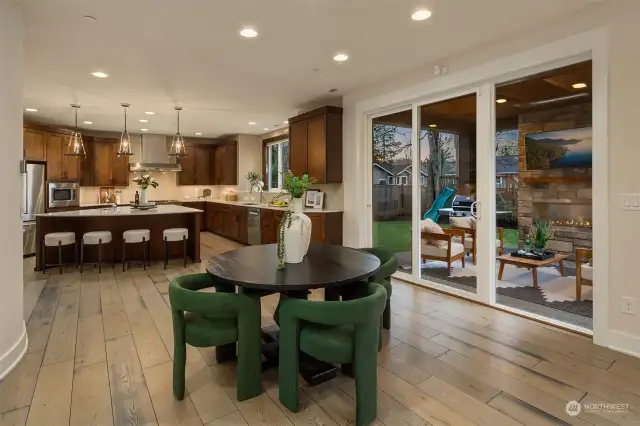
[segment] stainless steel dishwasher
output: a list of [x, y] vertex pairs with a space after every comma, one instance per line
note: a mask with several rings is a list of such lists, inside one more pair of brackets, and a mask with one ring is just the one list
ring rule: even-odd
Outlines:
[[249, 208], [248, 211], [247, 229], [248, 241], [248, 245], [258, 245], [262, 244], [261, 233], [261, 216], [259, 208]]

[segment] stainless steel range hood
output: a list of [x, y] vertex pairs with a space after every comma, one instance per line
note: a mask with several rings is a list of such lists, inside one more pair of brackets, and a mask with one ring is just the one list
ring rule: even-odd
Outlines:
[[170, 138], [163, 135], [144, 134], [137, 138], [133, 137], [131, 142], [132, 146], [133, 155], [129, 164], [129, 170], [136, 172], [148, 172], [153, 171], [174, 172], [178, 172], [182, 170], [181, 165], [176, 163], [176, 159], [168, 155], [170, 144]]

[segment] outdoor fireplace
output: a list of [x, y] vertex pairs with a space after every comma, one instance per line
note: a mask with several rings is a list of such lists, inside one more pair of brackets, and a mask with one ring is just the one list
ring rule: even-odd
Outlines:
[[553, 236], [549, 241], [547, 247], [548, 249], [572, 255], [577, 247], [592, 248], [592, 207], [590, 203], [577, 203], [575, 199], [571, 203], [558, 200], [549, 201], [533, 200], [533, 221], [542, 221], [549, 222], [552, 226], [554, 231]]

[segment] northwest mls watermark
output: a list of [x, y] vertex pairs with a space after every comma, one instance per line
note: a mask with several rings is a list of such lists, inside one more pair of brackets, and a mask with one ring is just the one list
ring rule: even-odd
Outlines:
[[566, 405], [565, 409], [568, 415], [575, 417], [582, 413], [625, 413], [629, 411], [629, 404], [619, 403], [582, 403], [575, 401], [569, 401]]

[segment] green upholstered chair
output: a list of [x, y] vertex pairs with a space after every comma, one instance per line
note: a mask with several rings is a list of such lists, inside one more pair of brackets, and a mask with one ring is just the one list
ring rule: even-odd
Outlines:
[[238, 342], [237, 399], [243, 400], [259, 395], [261, 391], [261, 328], [260, 299], [241, 293], [201, 292], [197, 291], [215, 286], [218, 290], [229, 290], [218, 284], [208, 274], [192, 274], [179, 277], [170, 282], [169, 293], [173, 319], [174, 339], [173, 388], [175, 397], [180, 400], [184, 399], [185, 386], [186, 344], [198, 347], [220, 346]]
[[362, 248], [361, 250], [375, 255], [381, 261], [381, 266], [376, 275], [370, 280], [384, 286], [387, 292], [387, 297], [386, 306], [382, 318], [382, 324], [385, 329], [390, 329], [391, 323], [391, 312], [390, 301], [392, 293], [391, 276], [398, 269], [398, 261], [396, 255], [392, 252], [384, 249], [376, 248]]
[[375, 419], [377, 406], [377, 351], [380, 321], [387, 297], [384, 287], [375, 283], [366, 283], [367, 292], [360, 298], [347, 301], [311, 301], [303, 299], [281, 298], [279, 306], [280, 339], [279, 360], [279, 398], [283, 405], [295, 413], [299, 410], [298, 389], [299, 350], [315, 358], [329, 363], [347, 365], [352, 364], [356, 382], [356, 425], [361, 426], [367, 425]]

